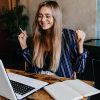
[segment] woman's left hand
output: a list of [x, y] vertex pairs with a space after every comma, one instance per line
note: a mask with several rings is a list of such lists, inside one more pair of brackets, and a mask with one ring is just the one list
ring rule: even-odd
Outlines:
[[85, 38], [85, 33], [81, 30], [76, 30], [75, 33], [76, 40], [78, 44], [79, 52], [80, 54], [83, 53], [83, 45]]

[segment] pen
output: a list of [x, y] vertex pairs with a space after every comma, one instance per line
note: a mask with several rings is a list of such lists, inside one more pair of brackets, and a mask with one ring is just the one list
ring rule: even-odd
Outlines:
[[23, 29], [20, 27], [18, 28], [20, 29], [22, 33], [24, 33]]

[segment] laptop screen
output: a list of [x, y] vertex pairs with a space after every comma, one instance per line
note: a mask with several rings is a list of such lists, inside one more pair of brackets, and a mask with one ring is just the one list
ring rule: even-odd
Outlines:
[[[48, 83], [40, 80], [31, 78], [24, 76], [13, 73], [6, 73], [6, 71], [3, 64], [1, 60], [0, 61], [0, 95], [12, 100], [16, 100], [16, 98], [19, 99], [21, 99], [33, 93], [34, 92], [35, 92], [40, 89], [47, 85], [48, 85]], [[23, 86], [23, 90], [22, 88]]]

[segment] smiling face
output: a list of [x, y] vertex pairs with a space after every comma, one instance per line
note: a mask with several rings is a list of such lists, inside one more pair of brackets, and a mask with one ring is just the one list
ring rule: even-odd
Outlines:
[[38, 22], [41, 27], [43, 30], [47, 30], [51, 28], [53, 26], [54, 22], [54, 21], [51, 9], [47, 7], [42, 7], [39, 12], [38, 17]]

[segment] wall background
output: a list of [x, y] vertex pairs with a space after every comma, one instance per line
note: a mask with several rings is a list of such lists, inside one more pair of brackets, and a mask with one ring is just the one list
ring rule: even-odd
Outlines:
[[[86, 40], [92, 38], [96, 38], [96, 0], [56, 0], [59, 4], [61, 7], [63, 14], [63, 27], [74, 29], [74, 30], [79, 29], [83, 30], [86, 34]], [[20, 3], [25, 5], [28, 9], [28, 12], [30, 20], [29, 23], [30, 23], [29, 26], [29, 30], [27, 30], [31, 33], [32, 32], [31, 29], [32, 24], [35, 13], [39, 3], [42, 1], [45, 1], [43, 0], [20, 0]]]

